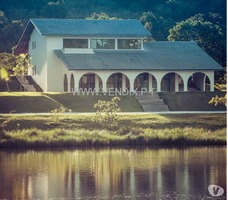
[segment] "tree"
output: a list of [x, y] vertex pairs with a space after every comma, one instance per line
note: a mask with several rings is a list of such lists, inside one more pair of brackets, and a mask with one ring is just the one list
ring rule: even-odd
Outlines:
[[[31, 67], [30, 60], [30, 58], [28, 58], [28, 54], [20, 54], [16, 56], [15, 57], [15, 61], [16, 59], [15, 65], [12, 70], [13, 70], [14, 75], [16, 76], [20, 76], [21, 79], [21, 83], [25, 83], [25, 75], [29, 74], [28, 73], [28, 68]], [[22, 84], [21, 86], [21, 92], [22, 90]]]
[[12, 47], [16, 45], [18, 41], [23, 30], [23, 24], [22, 20], [14, 20], [12, 21], [8, 19], [3, 11], [0, 11], [0, 48], [0, 52], [6, 52], [11, 53], [12, 51]]
[[9, 93], [10, 90], [8, 82], [10, 80], [10, 76], [12, 73], [12, 68], [14, 67], [15, 63], [15, 56], [11, 54], [5, 53], [0, 53], [0, 78], [4, 80], [5, 80], [7, 89]]
[[225, 38], [222, 32], [222, 30], [219, 26], [208, 21], [205, 21], [202, 14], [199, 14], [178, 23], [171, 29], [169, 31], [168, 41], [188, 41], [192, 40], [196, 41], [198, 45], [217, 61], [222, 65], [225, 66], [225, 57], [226, 59], [225, 52]]
[[56, 3], [54, 2], [50, 2], [43, 8], [41, 13], [43, 17], [50, 18], [66, 18], [67, 16], [67, 10], [63, 2], [57, 1]]
[[118, 20], [118, 18], [116, 17], [111, 17], [107, 14], [102, 12], [100, 14], [94, 13], [89, 17], [86, 17], [86, 19], [93, 20], [91, 19], [100, 20]]
[[150, 11], [146, 12], [145, 11], [141, 17], [140, 16], [140, 21], [148, 31], [150, 31], [154, 40], [166, 40], [168, 33], [169, 29], [174, 25], [174, 22], [172, 20], [168, 19], [164, 19], [162, 16], [158, 17], [152, 12]]

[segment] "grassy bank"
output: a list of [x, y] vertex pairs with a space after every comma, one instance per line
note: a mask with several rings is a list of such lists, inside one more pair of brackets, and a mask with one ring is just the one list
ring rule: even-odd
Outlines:
[[[74, 95], [71, 93], [37, 92], [0, 92], [0, 113], [46, 113], [58, 108], [62, 105], [67, 108], [72, 110], [72, 112], [95, 112], [94, 105], [99, 100], [111, 100], [114, 96], [102, 95]], [[215, 92], [183, 92], [177, 93], [169, 92], [159, 93], [171, 111], [212, 111], [221, 110], [225, 111], [226, 107], [222, 105], [215, 106], [208, 103], [212, 97], [216, 95], [221, 96], [225, 94], [216, 90]], [[127, 95], [129, 96], [119, 96], [121, 100], [118, 104], [122, 112], [143, 112], [143, 109], [134, 96]]]
[[170, 110], [173, 111], [225, 111], [227, 106], [219, 104], [215, 107], [214, 104], [208, 104], [209, 101], [216, 95], [220, 97], [224, 96], [227, 93], [216, 90], [213, 92], [182, 92], [178, 93], [172, 92], [166, 92], [160, 93], [161, 98], [163, 98], [164, 102], [168, 105]]
[[[74, 95], [71, 93], [57, 93], [51, 92], [47, 93], [37, 92], [0, 92], [0, 113], [45, 113], [50, 112], [55, 109], [60, 107], [62, 105], [69, 109], [70, 109], [74, 112], [95, 112], [94, 105], [99, 100], [111, 100], [114, 96], [96, 95]], [[143, 112], [142, 108], [135, 98], [129, 95], [127, 96], [120, 96], [119, 106], [123, 112]]]
[[83, 147], [106, 146], [149, 146], [154, 147], [163, 145], [168, 146], [204, 145], [222, 145], [226, 144], [226, 114], [190, 114], [168, 115], [142, 114], [144, 115], [130, 114], [121, 115], [121, 120], [119, 125], [110, 129], [106, 129], [92, 121], [93, 114], [80, 114], [76, 115], [70, 114], [53, 114], [51, 115], [0, 115], [1, 132], [2, 136], [0, 140], [0, 147], [5, 148], [13, 147], [32, 148], [55, 147]]

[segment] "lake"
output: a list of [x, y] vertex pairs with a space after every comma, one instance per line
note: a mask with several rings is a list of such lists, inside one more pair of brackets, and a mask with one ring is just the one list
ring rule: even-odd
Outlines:
[[[14, 150], [8, 151], [4, 150], [0, 150], [0, 199], [80, 199], [181, 199], [213, 199], [208, 190], [208, 186], [212, 184], [218, 185], [222, 187], [226, 190], [226, 147], [196, 147], [187, 149], [171, 148], [163, 148], [153, 149], [149, 148], [137, 149], [110, 148], [96, 149], [51, 150]], [[217, 199], [225, 199], [225, 194]]]

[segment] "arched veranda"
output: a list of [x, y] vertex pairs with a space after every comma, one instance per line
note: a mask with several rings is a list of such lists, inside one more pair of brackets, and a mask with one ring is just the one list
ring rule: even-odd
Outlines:
[[134, 90], [140, 91], [144, 90], [143, 91], [153, 92], [151, 91], [157, 91], [157, 81], [155, 77], [151, 74], [146, 72], [142, 73], [141, 73], [135, 78], [134, 83]]
[[162, 79], [161, 82], [161, 91], [173, 91], [178, 92], [183, 91], [184, 87], [184, 83], [183, 79], [179, 74], [174, 72], [170, 72], [170, 73], [165, 74]]
[[189, 77], [188, 82], [188, 91], [210, 91], [210, 84], [211, 82], [209, 78], [205, 73], [201, 72], [197, 72], [195, 73], [194, 73]]
[[118, 90], [120, 92], [126, 92], [130, 90], [130, 83], [129, 79], [125, 74], [117, 72], [118, 73], [115, 73], [111, 74], [107, 80], [107, 90], [111, 90], [115, 91]]
[[99, 75], [95, 73], [87, 73], [85, 74], [80, 78], [79, 83], [79, 90], [96, 90], [98, 93], [101, 89], [102, 91], [103, 84], [101, 79]]

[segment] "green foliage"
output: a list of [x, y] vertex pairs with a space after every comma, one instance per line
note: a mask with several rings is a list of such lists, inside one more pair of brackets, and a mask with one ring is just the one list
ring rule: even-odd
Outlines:
[[72, 110], [67, 108], [62, 105], [58, 108], [54, 108], [56, 109], [51, 110], [53, 120], [55, 121], [53, 122], [58, 122], [60, 120], [61, 116], [61, 115], [58, 114], [66, 114], [64, 113], [72, 112]]
[[67, 108], [62, 105], [60, 107], [55, 109], [51, 110], [51, 113], [55, 114], [56, 113], [63, 113], [61, 114], [68, 112], [72, 112], [72, 110]]
[[15, 56], [11, 54], [5, 53], [0, 53], [0, 79], [2, 79], [6, 81], [7, 90], [10, 91], [9, 85], [8, 82], [10, 80], [10, 76], [12, 72], [12, 69], [15, 64]]
[[222, 30], [219, 26], [208, 21], [204, 21], [204, 16], [199, 14], [189, 18], [176, 24], [171, 30], [170, 28], [168, 39], [170, 41], [189, 41], [193, 40], [210, 55], [224, 66], [225, 64], [225, 44], [223, 44], [224, 38], [223, 40], [224, 34], [223, 36]]
[[59, 114], [59, 119], [58, 123], [53, 123], [53, 118], [52, 114], [48, 115], [21, 115], [13, 114], [15, 115], [0, 115], [0, 125], [4, 125], [4, 134], [2, 138], [0, 138], [0, 147], [32, 147], [75, 147], [80, 146], [84, 147], [101, 146], [110, 146], [114, 145], [123, 146], [146, 145], [151, 146], [168, 145], [166, 146], [175, 145], [199, 145], [226, 144], [226, 114], [182, 114], [178, 115], [134, 114], [121, 114], [122, 117], [118, 127], [112, 130], [108, 130], [98, 126], [92, 120], [95, 114], [68, 114], [67, 116], [63, 114]]
[[[212, 98], [208, 103], [210, 104], [214, 104], [216, 107], [219, 103], [220, 104], [227, 106], [227, 94], [225, 93], [225, 95], [224, 96], [220, 96], [220, 97], [217, 95], [216, 95], [213, 97]], [[224, 74], [224, 77], [219, 79], [215, 86], [215, 88], [219, 90], [224, 92], [227, 92], [227, 76], [228, 75]]]
[[17, 43], [19, 39], [24, 27], [22, 25], [22, 20], [9, 20], [6, 16], [4, 12], [0, 10], [0, 52], [6, 52], [11, 53], [13, 46], [15, 46]]
[[56, 3], [54, 2], [48, 2], [48, 4], [43, 8], [41, 13], [43, 17], [50, 18], [66, 18], [67, 14], [67, 10], [63, 2], [57, 1]]
[[99, 100], [93, 107], [97, 109], [96, 114], [96, 115], [93, 119], [93, 121], [98, 123], [103, 127], [107, 128], [111, 128], [117, 126], [120, 119], [120, 115], [117, 113], [121, 111], [119, 107], [118, 106], [118, 101], [120, 101], [120, 99], [119, 97], [115, 97], [110, 100], [112, 101], [105, 101]]
[[218, 104], [222, 104], [226, 106], [227, 106], [227, 94], [226, 94], [222, 97], [218, 97], [217, 95], [210, 100], [209, 103], [210, 104], [215, 104], [216, 107]]
[[140, 17], [140, 21], [144, 26], [147, 30], [149, 30], [152, 34], [153, 39], [156, 40], [160, 41], [162, 40], [166, 40], [167, 35], [169, 30], [175, 23], [173, 20], [169, 19], [165, 19], [165, 18], [161, 16], [157, 17], [153, 12], [149, 11], [148, 12], [144, 12], [142, 16]]
[[28, 58], [28, 54], [26, 53], [24, 54], [20, 54], [16, 56], [15, 57], [16, 61], [15, 65], [12, 70], [13, 70], [14, 75], [19, 76], [24, 76], [28, 73], [28, 69], [31, 65], [30, 64], [30, 59]]
[[111, 17], [107, 14], [102, 12], [100, 14], [94, 13], [89, 17], [86, 17], [86, 19], [88, 19], [93, 20], [91, 19], [100, 20], [118, 20], [118, 18], [116, 17]]
[[[94, 129], [96, 130], [82, 129], [84, 128], [72, 129], [56, 128], [43, 130], [35, 128], [28, 129], [23, 129], [17, 130], [5, 131], [4, 137], [0, 138], [0, 147], [3, 148], [15, 147], [30, 148], [38, 148], [45, 147], [49, 148], [54, 147], [84, 147], [107, 146], [149, 146], [153, 147], [164, 146], [176, 146], [199, 145], [226, 145], [226, 130], [222, 129], [216, 130], [211, 132], [206, 129], [198, 128], [190, 128], [152, 129], [142, 129], [140, 134], [129, 134], [125, 135], [115, 134], [115, 131], [109, 130], [110, 131]], [[131, 129], [134, 130], [133, 126]]]
[[[15, 65], [12, 69], [14, 75], [16, 76], [20, 76], [21, 81], [20, 79], [21, 84], [23, 83], [24, 85], [25, 79], [25, 75], [29, 74], [28, 73], [28, 68], [31, 67], [30, 60], [30, 58], [28, 58], [28, 54], [26, 53], [24, 54], [20, 54], [16, 56], [15, 57]], [[20, 86], [21, 88], [21, 92], [22, 90], [22, 85]]]

